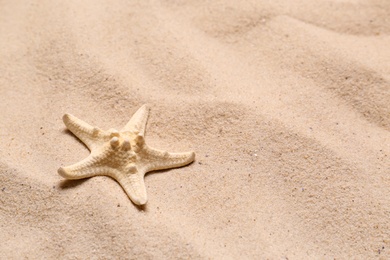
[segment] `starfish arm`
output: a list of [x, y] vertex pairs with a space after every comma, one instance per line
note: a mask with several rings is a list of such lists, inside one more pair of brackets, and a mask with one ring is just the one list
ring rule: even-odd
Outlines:
[[147, 196], [145, 184], [144, 179], [144, 174], [141, 173], [137, 171], [137, 172], [125, 174], [120, 174], [116, 176], [115, 177], [115, 178], [122, 187], [123, 189], [134, 204], [138, 205], [142, 205], [146, 204], [147, 200]]
[[149, 109], [147, 105], [145, 103], [141, 108], [140, 107], [121, 131], [129, 131], [135, 133], [137, 133], [143, 136], [144, 136], [149, 113]]
[[171, 153], [164, 151], [153, 149], [146, 146], [143, 150], [144, 156], [143, 160], [145, 161], [143, 169], [145, 173], [150, 171], [167, 169], [172, 168], [180, 167], [184, 166], [193, 162], [195, 158], [195, 152], [175, 153]]
[[70, 114], [64, 114], [63, 119], [64, 123], [69, 130], [76, 136], [87, 146], [90, 151], [92, 151], [92, 149], [101, 145], [101, 141], [99, 140], [103, 140], [106, 136], [106, 134], [100, 129], [96, 127], [93, 127], [87, 123]]
[[79, 162], [70, 166], [64, 167], [60, 167], [57, 172], [64, 178], [72, 180], [81, 179], [102, 175], [106, 175], [112, 177], [114, 176], [114, 170], [108, 166], [101, 165], [102, 158], [95, 156], [91, 155]]

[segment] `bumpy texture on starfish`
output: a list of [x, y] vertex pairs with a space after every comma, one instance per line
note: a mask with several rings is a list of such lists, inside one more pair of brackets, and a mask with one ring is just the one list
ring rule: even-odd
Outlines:
[[171, 153], [154, 149], [146, 145], [144, 136], [149, 110], [144, 104], [133, 116], [123, 129], [120, 132], [114, 129], [106, 131], [93, 127], [68, 113], [63, 116], [63, 120], [68, 129], [82, 141], [87, 146], [91, 153], [88, 157], [76, 164], [66, 167], [60, 167], [57, 172], [66, 179], [81, 179], [101, 175], [109, 176], [116, 180], [123, 188], [131, 200], [138, 205], [144, 205], [147, 201], [147, 197], [144, 176], [147, 172], [157, 170], [179, 167], [189, 164], [194, 160], [195, 156], [194, 152], [180, 153]]

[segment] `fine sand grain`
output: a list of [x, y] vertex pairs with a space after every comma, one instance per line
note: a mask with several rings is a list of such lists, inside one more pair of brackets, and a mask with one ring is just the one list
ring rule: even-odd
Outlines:
[[[7, 259], [107, 259], [193, 258], [216, 259], [291, 259], [390, 258], [390, 0], [219, 1], [0, 1], [0, 259]], [[78, 181], [67, 181], [57, 174], [58, 167], [78, 162], [89, 154], [87, 148], [66, 129], [61, 119], [64, 113], [71, 113], [91, 124], [105, 129], [122, 127], [144, 102], [151, 107], [146, 140], [153, 147], [177, 152], [195, 150], [197, 160], [187, 167], [148, 174], [145, 179], [149, 200], [144, 208], [136, 207], [113, 179], [101, 177]]]

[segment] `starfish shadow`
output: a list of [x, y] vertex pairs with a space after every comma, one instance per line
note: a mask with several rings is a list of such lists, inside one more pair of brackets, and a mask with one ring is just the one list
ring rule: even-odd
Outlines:
[[[180, 167], [165, 169], [151, 171], [146, 173], [144, 177], [156, 174], [164, 173], [179, 169], [184, 167], [185, 166], [180, 166]], [[186, 166], [190, 166], [194, 164], [195, 164], [196, 160], [193, 161], [186, 165]]]
[[148, 172], [144, 175], [146, 176], [144, 177], [149, 176], [162, 173], [168, 172], [172, 170], [173, 169], [164, 169], [162, 170], [156, 170]]
[[141, 205], [137, 205], [133, 203], [132, 203], [137, 209], [138, 211], [143, 212], [148, 212], [147, 204]]
[[59, 188], [63, 190], [64, 190], [76, 187], [87, 181], [89, 179], [81, 179], [79, 180], [64, 180], [60, 181]]

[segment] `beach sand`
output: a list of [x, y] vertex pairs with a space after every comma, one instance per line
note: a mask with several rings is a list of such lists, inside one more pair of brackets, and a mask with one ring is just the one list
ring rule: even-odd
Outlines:
[[[281, 1], [0, 1], [0, 259], [103, 259], [110, 258], [152, 259], [176, 258], [207, 259], [347, 259], [390, 258], [390, 2], [386, 0]], [[117, 182], [105, 176], [76, 181], [65, 181], [57, 172], [58, 168], [78, 162], [89, 154], [88, 149], [62, 123], [63, 114], [70, 113], [94, 126], [104, 129], [123, 127], [142, 104], [148, 104], [151, 109], [145, 141], [153, 147], [174, 152], [196, 151], [196, 161], [187, 167], [150, 173], [145, 178], [149, 201], [143, 209], [134, 205]]]

